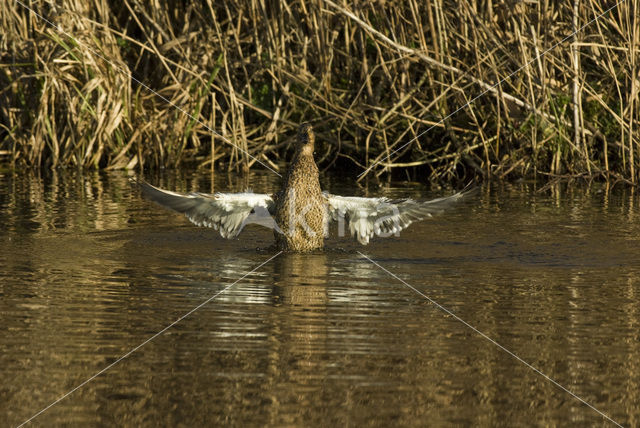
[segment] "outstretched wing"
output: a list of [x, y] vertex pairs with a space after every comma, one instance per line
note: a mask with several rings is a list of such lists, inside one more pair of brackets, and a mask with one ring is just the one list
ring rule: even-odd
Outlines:
[[470, 185], [465, 189], [453, 195], [428, 201], [418, 202], [411, 199], [404, 199], [392, 200], [384, 197], [380, 198], [348, 197], [333, 195], [325, 192], [324, 195], [327, 200], [331, 219], [336, 221], [343, 217], [348, 223], [350, 233], [357, 238], [361, 244], [366, 245], [373, 236], [387, 237], [408, 227], [411, 223], [443, 212], [453, 204], [470, 193]]
[[193, 193], [185, 194], [161, 189], [141, 181], [137, 183], [145, 197], [165, 207], [184, 214], [193, 223], [199, 226], [213, 227], [214, 229], [219, 230], [222, 237], [230, 239], [236, 237], [247, 223], [256, 223], [268, 226], [275, 227], [275, 223], [269, 214], [273, 206], [273, 200], [271, 195], [250, 193], [216, 193], [212, 195], [204, 193]]

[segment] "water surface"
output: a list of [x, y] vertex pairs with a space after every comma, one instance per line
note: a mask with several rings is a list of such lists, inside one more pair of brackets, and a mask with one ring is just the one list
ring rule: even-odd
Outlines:
[[[214, 230], [195, 228], [182, 217], [142, 200], [128, 183], [126, 174], [62, 174], [6, 173], [0, 174], [0, 415], [8, 426], [17, 426], [222, 290], [214, 299], [35, 418], [33, 426], [202, 426], [215, 424], [288, 426], [317, 425], [383, 426], [398, 425], [566, 426], [609, 425], [606, 419], [366, 259], [359, 250], [417, 290], [449, 310], [621, 424], [632, 427], [640, 424], [640, 252], [639, 199], [632, 189], [594, 184], [542, 188], [532, 183], [484, 186], [473, 198], [447, 214], [412, 226], [399, 237], [375, 240], [365, 248], [350, 239], [331, 239], [325, 252], [308, 255], [281, 255], [251, 273], [275, 253], [261, 249], [272, 244], [272, 232], [250, 225], [237, 240], [223, 240]], [[147, 179], [168, 189], [272, 192], [278, 184], [267, 172], [248, 175], [211, 177], [194, 174], [151, 176]], [[336, 193], [429, 199], [449, 193], [407, 183], [362, 188], [325, 176], [322, 186]]]

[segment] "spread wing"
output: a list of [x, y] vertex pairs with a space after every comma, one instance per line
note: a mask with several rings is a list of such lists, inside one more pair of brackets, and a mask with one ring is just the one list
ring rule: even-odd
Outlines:
[[411, 199], [404, 199], [392, 200], [384, 197], [378, 198], [349, 197], [334, 195], [325, 192], [331, 219], [336, 221], [342, 218], [346, 219], [351, 234], [356, 237], [361, 244], [366, 245], [373, 236], [385, 237], [395, 234], [408, 227], [412, 222], [424, 219], [443, 212], [453, 204], [470, 193], [470, 185], [463, 190], [450, 196], [422, 202], [415, 201]]
[[212, 195], [204, 193], [193, 193], [185, 194], [161, 189], [142, 181], [137, 183], [145, 197], [165, 207], [184, 214], [193, 223], [199, 226], [212, 227], [219, 231], [223, 238], [235, 238], [247, 223], [257, 223], [269, 227], [276, 227], [273, 219], [269, 213], [273, 207], [273, 200], [271, 195], [250, 193], [216, 193]]

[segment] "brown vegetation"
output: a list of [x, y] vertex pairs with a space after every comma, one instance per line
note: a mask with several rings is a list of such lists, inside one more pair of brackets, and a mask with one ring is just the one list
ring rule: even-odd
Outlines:
[[[639, 125], [640, 19], [639, 0], [626, 0], [605, 14], [612, 3], [592, 0], [477, 2], [473, 0], [344, 1], [340, 0], [287, 1], [247, 0], [230, 1], [50, 0], [0, 0], [0, 163], [46, 167], [71, 166], [113, 168], [174, 167], [187, 164], [209, 169], [214, 163], [225, 168], [255, 167], [257, 162], [276, 170], [291, 144], [295, 126], [303, 120], [314, 120], [323, 145], [317, 153], [321, 169], [356, 164], [363, 177], [401, 170], [421, 180], [445, 180], [473, 176], [505, 178], [539, 175], [599, 176], [636, 181], [640, 167], [640, 141], [635, 130]], [[58, 30], [41, 18], [61, 26]]]

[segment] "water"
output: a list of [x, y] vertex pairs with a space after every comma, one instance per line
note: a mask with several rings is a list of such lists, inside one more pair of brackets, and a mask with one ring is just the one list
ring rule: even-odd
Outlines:
[[[398, 238], [377, 239], [365, 248], [348, 239], [330, 239], [325, 253], [279, 256], [242, 278], [270, 257], [271, 232], [252, 225], [236, 240], [222, 240], [214, 230], [195, 228], [183, 218], [140, 199], [123, 174], [66, 174], [2, 173], [0, 180], [0, 417], [5, 426], [17, 426], [208, 299], [215, 298], [32, 420], [34, 426], [69, 426], [342, 425], [479, 425], [490, 426], [551, 425], [565, 426], [610, 425], [606, 419], [366, 259], [359, 250], [423, 294], [449, 310], [621, 424], [636, 427], [640, 422], [640, 244], [639, 199], [630, 188], [595, 185], [555, 186], [542, 191], [533, 184], [484, 186], [474, 197], [446, 215], [413, 225]], [[433, 197], [446, 194], [411, 184], [363, 188], [326, 177], [322, 186], [341, 194]], [[221, 176], [215, 179], [215, 190], [273, 191], [278, 183], [266, 172], [245, 177]], [[211, 191], [209, 176], [169, 175], [147, 178], [169, 189]]]

